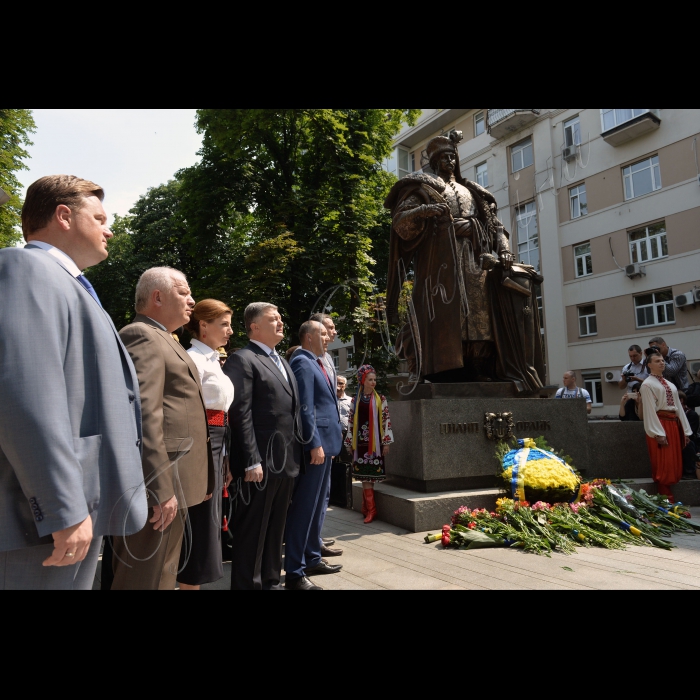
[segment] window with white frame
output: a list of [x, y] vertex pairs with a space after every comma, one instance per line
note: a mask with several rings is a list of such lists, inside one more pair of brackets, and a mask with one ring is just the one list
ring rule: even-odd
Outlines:
[[544, 335], [544, 325], [543, 302], [542, 289], [541, 285], [535, 285], [535, 292], [538, 309], [538, 313], [540, 321], [540, 332], [543, 337]]
[[415, 152], [413, 154], [412, 152], [410, 156], [411, 162], [411, 172], [415, 172]]
[[409, 155], [408, 151], [402, 148], [397, 148], [397, 154], [398, 168], [397, 177], [400, 179], [404, 177], [409, 174]]
[[485, 116], [483, 111], [478, 113], [474, 117], [474, 129], [475, 137], [485, 132]]
[[625, 199], [627, 200], [644, 195], [661, 188], [661, 181], [658, 154], [651, 157], [630, 165], [622, 169], [625, 189]]
[[348, 347], [346, 353], [346, 357], [347, 367], [350, 368], [354, 368], [354, 347]]
[[597, 334], [597, 330], [596, 311], [595, 304], [578, 307], [579, 327], [579, 336], [583, 337]]
[[629, 232], [630, 252], [631, 263], [640, 263], [668, 256], [668, 251], [665, 224], [665, 221], [648, 226]]
[[590, 242], [586, 242], [574, 247], [575, 269], [576, 277], [580, 277], [590, 275], [592, 274], [592, 263]]
[[601, 111], [603, 132], [607, 131], [628, 121], [642, 114], [649, 112], [649, 109], [602, 109]]
[[580, 120], [578, 114], [577, 116], [565, 122], [564, 123], [564, 132], [565, 146], [568, 147], [577, 146], [581, 144], [581, 139]]
[[488, 177], [487, 162], [484, 162], [475, 166], [475, 179], [478, 184], [485, 188], [489, 187], [488, 186]]
[[531, 136], [527, 138], [511, 147], [511, 155], [512, 171], [513, 173], [532, 165], [534, 161], [533, 158], [533, 149]]
[[635, 305], [637, 328], [670, 324], [675, 323], [675, 311], [673, 303], [673, 293], [671, 289], [655, 292], [634, 297]]
[[587, 214], [587, 201], [585, 183], [583, 183], [569, 189], [570, 211], [571, 219], [578, 218]]
[[600, 372], [593, 373], [586, 372], [583, 373], [584, 389], [589, 392], [591, 398], [592, 406], [603, 406], [602, 384]]
[[332, 350], [332, 351], [331, 355], [334, 367], [337, 371], [339, 368], [339, 350], [335, 349], [337, 350]]
[[536, 203], [533, 201], [516, 208], [517, 250], [518, 260], [525, 263], [534, 266], [538, 273], [540, 270], [540, 259], [538, 233]]

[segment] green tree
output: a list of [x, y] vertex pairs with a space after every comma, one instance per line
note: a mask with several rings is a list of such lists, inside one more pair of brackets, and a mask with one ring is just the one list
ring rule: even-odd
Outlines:
[[21, 223], [21, 208], [22, 204], [19, 195], [22, 187], [15, 174], [18, 170], [27, 169], [23, 161], [29, 155], [25, 147], [33, 145], [29, 138], [29, 134], [36, 132], [36, 126], [30, 110], [22, 109], [0, 109], [0, 188], [10, 195], [10, 200], [0, 207], [0, 248], [11, 246], [18, 242], [21, 238], [19, 227]]

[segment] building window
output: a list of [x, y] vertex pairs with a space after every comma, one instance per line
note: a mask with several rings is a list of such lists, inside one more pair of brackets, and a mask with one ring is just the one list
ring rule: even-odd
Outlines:
[[339, 369], [339, 350], [332, 350], [331, 356], [332, 358], [334, 367], [337, 372]]
[[630, 251], [631, 263], [640, 263], [668, 256], [665, 222], [661, 222], [653, 225], [629, 232]]
[[474, 129], [475, 137], [480, 135], [480, 134], [484, 133], [485, 129], [485, 116], [483, 111], [476, 114], [474, 118]]
[[580, 120], [578, 115], [564, 123], [564, 131], [565, 147], [579, 146], [581, 143]]
[[591, 398], [592, 406], [603, 406], [602, 383], [600, 373], [583, 373], [584, 389], [589, 392]]
[[398, 168], [397, 177], [400, 179], [404, 177], [409, 174], [409, 154], [407, 150], [400, 148], [397, 149], [398, 163]]
[[477, 183], [486, 189], [488, 186], [488, 179], [487, 162], [484, 162], [475, 166], [475, 178]]
[[590, 242], [588, 242], [574, 247], [575, 265], [576, 277], [586, 276], [592, 274], [592, 260], [591, 255]]
[[516, 172], [525, 168], [533, 164], [533, 155], [532, 140], [530, 136], [528, 138], [511, 147], [511, 152], [512, 172]]
[[603, 132], [607, 131], [628, 121], [640, 115], [650, 111], [649, 109], [601, 109]]
[[597, 328], [595, 304], [578, 307], [579, 327], [579, 336], [589, 336], [597, 334]]
[[348, 369], [353, 368], [354, 368], [354, 347], [348, 347], [346, 353], [346, 357], [347, 367]]
[[627, 200], [644, 195], [661, 188], [661, 182], [658, 155], [656, 155], [623, 168], [623, 176], [625, 188], [625, 199]]
[[415, 172], [415, 152], [413, 154], [412, 152], [410, 158], [411, 160], [411, 172]]
[[585, 184], [579, 185], [569, 189], [571, 220], [587, 214], [587, 201]]
[[540, 261], [536, 206], [535, 202], [533, 201], [516, 208], [517, 240], [517, 250], [518, 260], [526, 264], [533, 265], [538, 273], [540, 270]]
[[543, 302], [542, 289], [541, 285], [535, 285], [535, 290], [536, 298], [538, 309], [538, 313], [540, 321], [540, 330], [541, 336], [544, 336], [544, 325]]
[[635, 306], [637, 325], [638, 328], [653, 326], [670, 324], [675, 323], [675, 311], [673, 303], [673, 293], [671, 289], [656, 292], [635, 297]]

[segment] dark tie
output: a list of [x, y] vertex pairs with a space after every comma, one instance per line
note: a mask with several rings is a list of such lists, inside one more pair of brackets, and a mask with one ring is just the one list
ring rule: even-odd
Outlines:
[[317, 357], [317, 361], [324, 375], [329, 386], [330, 388], [331, 384], [330, 379], [325, 368], [321, 359]]
[[93, 287], [89, 281], [84, 275], [80, 274], [76, 278], [101, 307], [103, 307]]

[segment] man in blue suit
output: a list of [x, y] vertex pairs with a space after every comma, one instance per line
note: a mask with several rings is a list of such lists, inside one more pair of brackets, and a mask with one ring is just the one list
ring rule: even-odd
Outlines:
[[[107, 242], [111, 237], [103, 204], [104, 191], [96, 184], [73, 176], [59, 175], [40, 178], [28, 188], [21, 218], [27, 247], [0, 249], [0, 329], [0, 557], [0, 589], [91, 589], [103, 536], [135, 533], [145, 525], [147, 511], [146, 493], [141, 468], [141, 411], [139, 385], [134, 366], [98, 296], [81, 271], [108, 258]], [[43, 352], [40, 363], [32, 359], [30, 350], [40, 341]]]
[[327, 487], [333, 457], [339, 454], [342, 444], [342, 431], [335, 389], [322, 360], [329, 340], [325, 325], [316, 321], [308, 321], [301, 325], [299, 336], [301, 350], [292, 358], [291, 365], [299, 388], [301, 429], [306, 470], [298, 475], [286, 522], [285, 569], [286, 573], [285, 586], [287, 590], [322, 590], [306, 577], [310, 575], [335, 573], [342, 569], [341, 565], [330, 565], [322, 558], [320, 533], [325, 505], [324, 495]]

